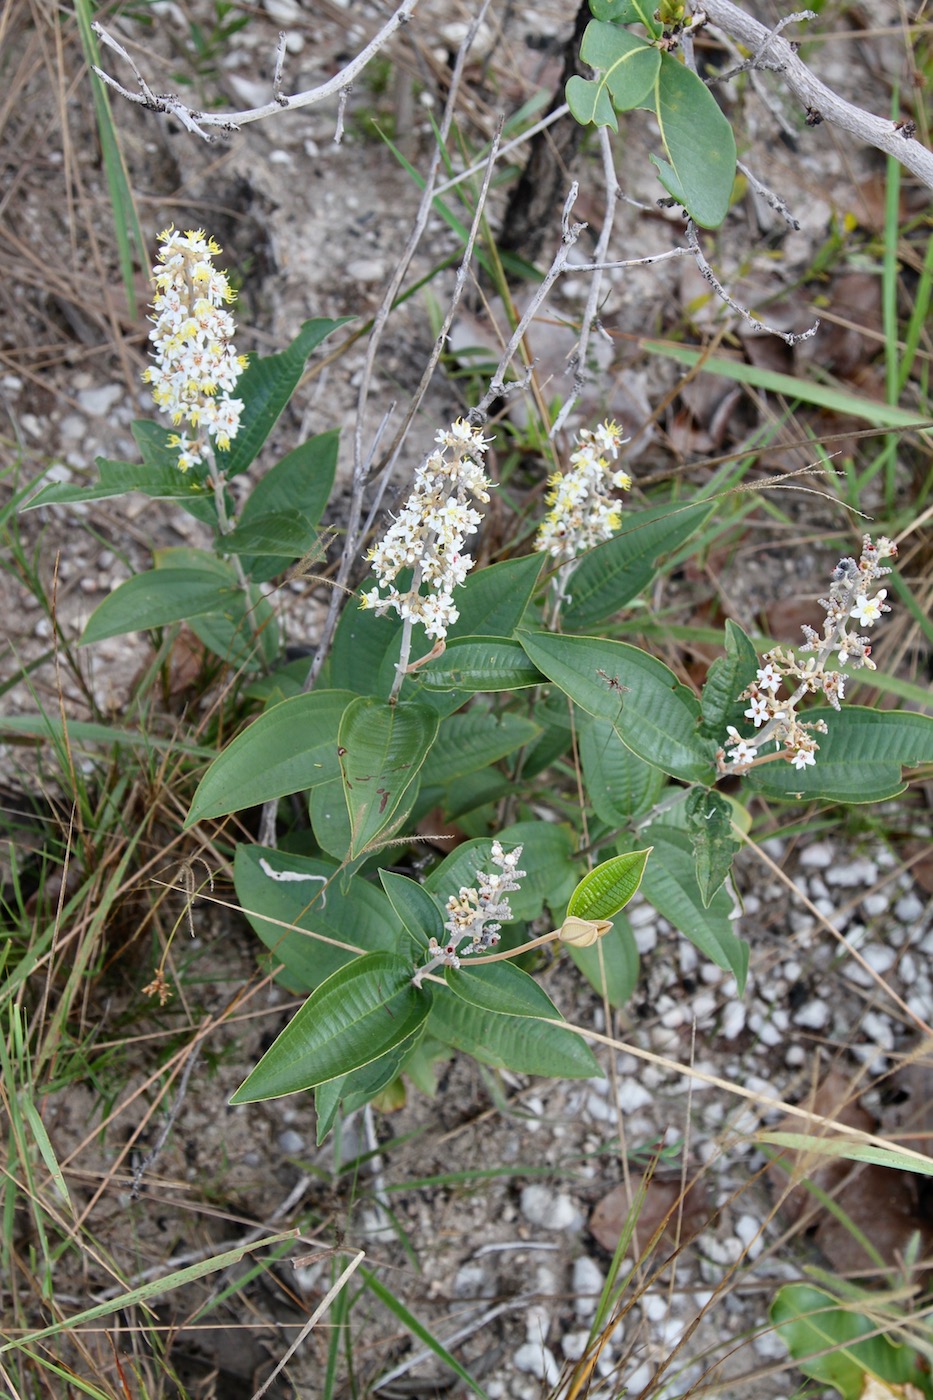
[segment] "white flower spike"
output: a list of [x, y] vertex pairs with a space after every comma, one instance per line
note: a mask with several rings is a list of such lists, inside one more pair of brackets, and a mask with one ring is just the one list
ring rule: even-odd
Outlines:
[[236, 298], [224, 273], [213, 266], [213, 258], [222, 250], [200, 230], [180, 234], [170, 227], [159, 235], [158, 265], [151, 270], [157, 291], [153, 301], [153, 326], [149, 338], [153, 345], [155, 363], [144, 372], [143, 379], [151, 385], [154, 402], [169, 414], [175, 426], [186, 423], [194, 432], [183, 431], [169, 439], [179, 451], [178, 465], [181, 472], [202, 464], [211, 439], [224, 451], [238, 433], [243, 402], [230, 397], [247, 362], [245, 356], [238, 356], [232, 343], [235, 326], [232, 315], [224, 308]]

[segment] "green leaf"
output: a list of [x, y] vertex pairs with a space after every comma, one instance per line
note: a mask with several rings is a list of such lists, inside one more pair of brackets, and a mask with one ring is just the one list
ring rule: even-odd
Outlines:
[[578, 705], [594, 717], [608, 721], [622, 742], [641, 758], [672, 776], [688, 782], [712, 780], [713, 745], [697, 736], [699, 705], [693, 693], [661, 662], [629, 644], [601, 639], [522, 631], [518, 637], [531, 661]]
[[250, 587], [248, 595], [239, 590], [221, 612], [206, 613], [188, 619], [188, 625], [205, 647], [234, 669], [252, 672], [273, 666], [279, 654], [279, 639], [278, 626], [272, 606], [256, 587]]
[[745, 779], [754, 790], [775, 798], [817, 799], [848, 803], [864, 803], [888, 800], [903, 791], [902, 767], [912, 768], [933, 762], [933, 717], [904, 711], [881, 711], [846, 705], [838, 712], [827, 706], [805, 711], [803, 717], [807, 722], [823, 719], [829, 732], [815, 735], [819, 747], [814, 765], [798, 770], [785, 761], [773, 762], [751, 771]]
[[388, 828], [406, 793], [417, 776], [437, 733], [438, 716], [426, 707], [409, 701], [391, 705], [387, 701], [358, 696], [344, 711], [338, 735], [339, 753], [344, 789], [352, 830], [350, 856], [355, 858], [374, 843], [377, 837]]
[[662, 53], [655, 86], [655, 111], [670, 164], [652, 155], [662, 183], [675, 199], [682, 204], [697, 224], [710, 228], [719, 227], [728, 212], [736, 171], [736, 147], [731, 125], [702, 79], [671, 54]]
[[20, 508], [25, 511], [39, 506], [101, 500], [136, 491], [152, 498], [196, 499], [210, 506], [210, 493], [204, 487], [202, 478], [197, 472], [181, 473], [177, 466], [177, 449], [174, 449], [174, 462], [160, 466], [100, 458], [96, 459], [99, 481], [96, 486], [84, 487], [63, 483], [53, 483], [44, 487]]
[[314, 349], [335, 330], [352, 318], [327, 319], [319, 318], [305, 321], [296, 337], [285, 351], [271, 356], [252, 358], [237, 383], [236, 394], [244, 403], [239, 430], [228, 451], [216, 451], [218, 468], [228, 477], [245, 471], [257, 456], [298, 384], [309, 356]]
[[[303, 557], [315, 547], [318, 536], [315, 528], [328, 501], [334, 480], [339, 442], [339, 431], [335, 430], [311, 438], [289, 453], [260, 478], [244, 505], [238, 521], [238, 529], [247, 527], [268, 516], [292, 513], [306, 521], [303, 538], [299, 540], [293, 558]], [[279, 571], [274, 563], [262, 563], [244, 558], [244, 567], [248, 575], [258, 582], [266, 581]]]
[[871, 1375], [893, 1384], [914, 1383], [925, 1394], [930, 1394], [925, 1364], [911, 1347], [896, 1344], [883, 1334], [878, 1335], [878, 1317], [861, 1314], [849, 1306], [843, 1307], [829, 1294], [808, 1284], [789, 1284], [779, 1289], [770, 1310], [771, 1320], [799, 1368], [808, 1376], [837, 1390], [845, 1400], [861, 1400], [866, 1376]]
[[[253, 555], [278, 561], [292, 560], [306, 553], [317, 539], [317, 533], [307, 518], [294, 511], [271, 514], [257, 518], [246, 524], [241, 524], [228, 534], [218, 539], [218, 550], [224, 554]], [[277, 572], [282, 568], [279, 561]]]
[[348, 691], [317, 691], [288, 699], [269, 708], [221, 752], [204, 775], [194, 795], [186, 825], [190, 826], [198, 821], [255, 806], [339, 778], [340, 772], [337, 753], [339, 720], [354, 696]]
[[317, 786], [310, 791], [309, 814], [315, 839], [322, 850], [339, 862], [345, 861], [349, 848], [351, 836], [350, 820], [345, 799], [342, 778], [337, 779]]
[[592, 921], [610, 920], [628, 903], [639, 888], [652, 847], [643, 850], [616, 855], [601, 863], [588, 873], [578, 885], [568, 903], [567, 916]]
[[908, 1171], [933, 1178], [933, 1158], [915, 1152], [883, 1147], [868, 1142], [800, 1133], [760, 1130], [755, 1136], [755, 1141], [817, 1156], [878, 1165], [899, 1171]]
[[595, 19], [605, 21], [614, 21], [619, 24], [627, 24], [638, 22], [641, 18], [638, 8], [631, 0], [590, 0], [590, 10]]
[[91, 615], [81, 639], [80, 645], [89, 645], [110, 637], [166, 626], [172, 623], [189, 620], [199, 615], [222, 611], [242, 599], [242, 591], [230, 572], [230, 584], [221, 583], [215, 574], [204, 569], [149, 570], [126, 581], [104, 599]]
[[476, 692], [510, 691], [540, 684], [542, 680], [541, 672], [529, 660], [520, 642], [497, 637], [467, 637], [449, 642], [442, 656], [423, 667], [420, 673], [422, 685], [427, 689], [462, 692], [463, 699]]
[[572, 960], [600, 996], [605, 994], [611, 1006], [619, 1010], [627, 1004], [638, 983], [639, 971], [639, 956], [633, 933], [623, 913], [614, 919], [612, 928], [593, 946], [582, 948], [571, 945], [567, 948]]
[[339, 442], [339, 429], [313, 436], [287, 454], [261, 477], [250, 493], [239, 516], [239, 525], [246, 525], [264, 516], [284, 512], [298, 512], [316, 526], [330, 497], [335, 474]]
[[453, 993], [475, 1008], [492, 1013], [526, 1017], [540, 1017], [556, 1021], [563, 1019], [557, 1008], [534, 978], [510, 961], [473, 966], [468, 959], [460, 969], [447, 969], [444, 976], [448, 986]]
[[428, 940], [433, 937], [440, 943], [445, 943], [447, 936], [444, 926], [444, 917], [440, 904], [423, 885], [399, 873], [380, 870], [379, 876], [385, 891], [401, 922], [420, 949], [427, 947]]
[[597, 816], [611, 827], [626, 826], [631, 819], [649, 810], [657, 800], [665, 782], [665, 776], [661, 769], [641, 759], [622, 743], [609, 720], [593, 720], [581, 727], [578, 741], [583, 773], [585, 795]]
[[694, 506], [666, 505], [625, 517], [620, 530], [608, 540], [587, 552], [573, 571], [568, 586], [570, 600], [562, 605], [562, 624], [571, 630], [583, 629], [603, 620], [623, 607], [640, 593], [653, 579], [659, 557], [670, 553], [701, 528], [713, 511], [715, 502], [702, 502]]
[[469, 576], [464, 585], [456, 590], [455, 598], [460, 616], [448, 633], [448, 640], [472, 635], [509, 636], [520, 623], [537, 586], [542, 564], [542, 556], [533, 554], [501, 562], [479, 570]]
[[689, 838], [680, 830], [658, 823], [650, 826], [643, 834], [655, 846], [654, 857], [647, 865], [642, 884], [642, 891], [648, 901], [713, 963], [735, 976], [739, 996], [743, 994], [747, 975], [750, 947], [734, 934], [731, 917], [734, 907], [731, 899], [722, 888], [714, 895], [708, 906], [704, 904], [698, 883]]
[[446, 785], [459, 778], [495, 763], [522, 746], [532, 742], [541, 732], [540, 726], [526, 718], [508, 713], [496, 716], [482, 710], [474, 709], [465, 714], [452, 716], [444, 720], [422, 770], [423, 785]]
[[375, 1061], [349, 1074], [317, 1086], [315, 1090], [316, 1138], [318, 1146], [322, 1143], [333, 1126], [338, 1110], [347, 1114], [368, 1103], [384, 1088], [398, 1077], [410, 1055], [416, 1050], [424, 1036], [425, 1026], [421, 1025], [413, 1034]]
[[734, 856], [741, 844], [732, 834], [733, 809], [731, 803], [718, 793], [699, 786], [692, 789], [687, 796], [685, 806], [687, 825], [693, 851], [696, 877], [703, 905], [708, 908], [714, 895], [724, 883], [730, 872]]
[[680, 344], [646, 339], [640, 345], [647, 352], [667, 357], [690, 368], [700, 366], [705, 373], [722, 377], [732, 382], [751, 386], [788, 399], [793, 404], [804, 402], [841, 415], [849, 415], [878, 427], [902, 428], [928, 426], [928, 421], [916, 410], [893, 405], [828, 384], [798, 377], [723, 356], [711, 356], [705, 351]]
[[431, 1003], [430, 992], [413, 988], [411, 965], [394, 954], [376, 952], [363, 956], [330, 976], [311, 995], [230, 1100], [231, 1104], [261, 1101], [312, 1088], [372, 1063], [414, 1034], [427, 1018]]
[[[394, 666], [399, 656], [402, 622], [394, 613], [380, 618], [374, 611], [360, 608], [354, 599], [348, 599], [336, 629], [330, 660], [330, 682], [334, 687], [353, 691], [356, 695], [388, 697], [394, 677]], [[363, 592], [376, 582], [372, 579], [362, 585]], [[383, 664], [386, 660], [392, 663], [384, 671]]]
[[752, 641], [738, 624], [728, 619], [725, 626], [725, 656], [717, 658], [711, 663], [701, 696], [701, 713], [700, 734], [719, 743], [724, 741], [728, 724], [740, 728], [745, 725], [744, 712], [747, 702], [736, 699], [754, 680], [760, 663]]
[[582, 124], [593, 123], [619, 130], [615, 113], [643, 105], [653, 90], [660, 64], [661, 54], [657, 48], [614, 24], [593, 19], [586, 27], [580, 51], [581, 58], [601, 76], [589, 81], [578, 76], [571, 77], [566, 86], [566, 100], [575, 119]]
[[437, 990], [428, 1024], [428, 1033], [494, 1068], [558, 1078], [585, 1078], [602, 1075], [597, 1062], [583, 1039], [553, 1020], [495, 1013], [468, 1003], [451, 992]]
[[[288, 971], [278, 979], [292, 991], [309, 991], [362, 952], [395, 950], [402, 927], [388, 899], [379, 888], [358, 876], [346, 876], [335, 864], [282, 851], [243, 845], [237, 847], [234, 870], [237, 900], [262, 943]], [[314, 877], [306, 881], [278, 881], [266, 875], [259, 864], [261, 860], [275, 871]]]

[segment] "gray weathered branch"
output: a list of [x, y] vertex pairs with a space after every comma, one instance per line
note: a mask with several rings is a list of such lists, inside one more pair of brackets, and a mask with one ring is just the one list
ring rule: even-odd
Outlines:
[[788, 41], [768, 28], [730, 0], [703, 0], [702, 8], [708, 21], [749, 50], [770, 69], [778, 66], [783, 83], [808, 111], [850, 134], [860, 142], [871, 145], [897, 159], [925, 185], [933, 191], [933, 153], [912, 136], [910, 126], [899, 127], [891, 120], [873, 115], [846, 101], [816, 78]]

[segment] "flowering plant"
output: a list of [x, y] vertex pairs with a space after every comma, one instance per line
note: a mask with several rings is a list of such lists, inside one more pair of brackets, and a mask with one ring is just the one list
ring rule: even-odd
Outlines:
[[[334, 632], [325, 632], [313, 661], [286, 659], [267, 584], [321, 545], [318, 526], [334, 485], [337, 432], [313, 437], [240, 489], [315, 349], [341, 322], [309, 321], [282, 354], [246, 359], [234, 349], [230, 284], [213, 262], [220, 249], [202, 233], [167, 230], [154, 272], [153, 362], [145, 376], [173, 426], [134, 425], [143, 463], [99, 461], [96, 485], [44, 487], [31, 505], [87, 501], [131, 489], [171, 499], [213, 529], [213, 548], [160, 551], [153, 569], [122, 584], [92, 613], [84, 643], [130, 631], [163, 632], [182, 622], [232, 671], [250, 677], [249, 699], [264, 708], [205, 768], [190, 808], [189, 826], [263, 805], [262, 839], [238, 844], [233, 867], [238, 899], [288, 987], [308, 999], [237, 1092], [237, 1103], [312, 1088], [322, 1137], [340, 1111], [368, 1101], [409, 1073], [425, 1085], [434, 1059], [460, 1051], [500, 1069], [571, 1076], [598, 1074], [595, 1058], [533, 977], [514, 961], [548, 944], [561, 948], [615, 1006], [628, 1000], [638, 975], [638, 953], [623, 909], [637, 890], [709, 959], [744, 984], [749, 950], [734, 933], [729, 878], [743, 793], [831, 802], [881, 800], [902, 790], [902, 765], [933, 761], [933, 722], [923, 715], [842, 706], [848, 670], [873, 669], [867, 630], [889, 609], [881, 581], [897, 554], [890, 540], [864, 538], [860, 558], [840, 561], [827, 596], [822, 635], [807, 627], [802, 648], [773, 647], [760, 659], [752, 639], [728, 621], [722, 651], [698, 692], [648, 650], [614, 638], [618, 616], [651, 586], [659, 564], [703, 531], [715, 505], [706, 499], [620, 507], [637, 474], [622, 465], [623, 431], [613, 420], [579, 430], [565, 472], [553, 473], [533, 547], [477, 569], [466, 545], [481, 531], [496, 482], [494, 443], [478, 413], [439, 430], [374, 545], [351, 535], [343, 552], [354, 588], [334, 590]], [[461, 841], [421, 879], [407, 854], [441, 823]], [[288, 854], [275, 847], [277, 803], [298, 793], [308, 816], [290, 833]], [[147, 989], [163, 1002], [172, 991], [161, 969]], [[367, 582], [351, 571], [364, 558], [373, 574]]]

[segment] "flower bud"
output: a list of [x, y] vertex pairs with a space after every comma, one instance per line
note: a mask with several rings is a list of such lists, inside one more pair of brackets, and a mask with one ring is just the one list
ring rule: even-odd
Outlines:
[[575, 947], [584, 948], [592, 946], [613, 927], [612, 921], [606, 920], [588, 920], [574, 916], [569, 916], [563, 923], [559, 931], [559, 937], [560, 941]]

